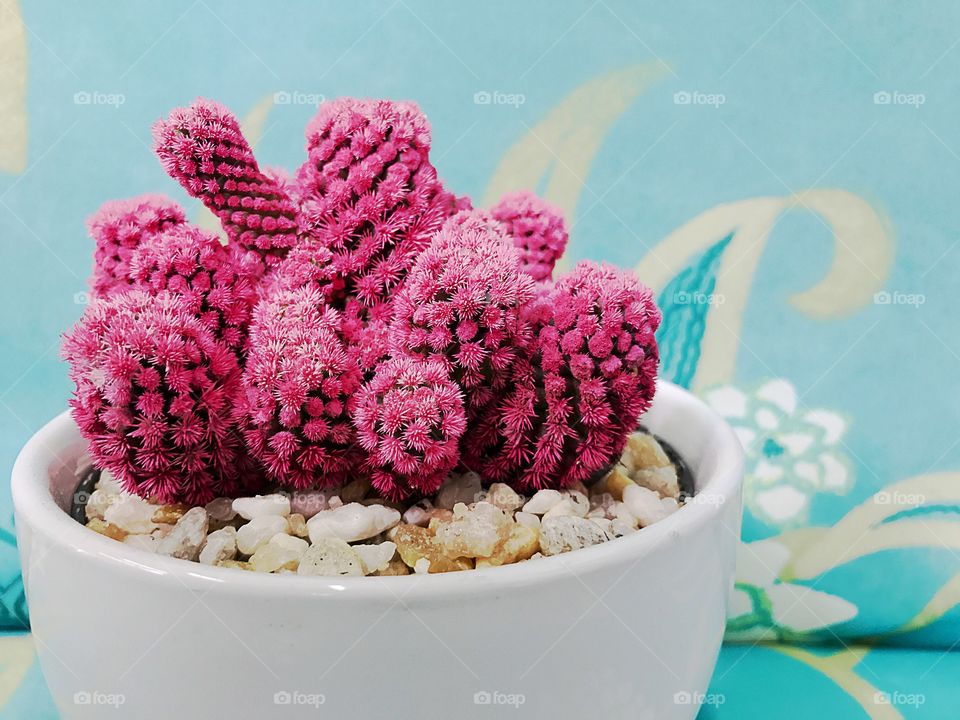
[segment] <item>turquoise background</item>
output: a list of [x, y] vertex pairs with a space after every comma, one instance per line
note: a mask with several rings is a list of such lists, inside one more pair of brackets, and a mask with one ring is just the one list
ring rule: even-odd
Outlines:
[[[606, 73], [660, 59], [670, 69], [630, 103], [601, 140], [577, 204], [569, 254], [633, 265], [680, 224], [721, 203], [809, 188], [842, 188], [865, 198], [888, 221], [896, 255], [884, 288], [926, 296], [922, 307], [868, 305], [842, 317], [819, 321], [798, 313], [786, 300], [824, 276], [834, 249], [830, 231], [803, 210], [791, 210], [775, 225], [750, 289], [733, 383], [750, 387], [771, 376], [789, 377], [811, 407], [829, 407], [851, 419], [845, 439], [857, 481], [845, 495], [819, 494], [812, 500], [811, 524], [831, 526], [882, 487], [913, 474], [960, 469], [960, 326], [956, 321], [960, 161], [960, 6], [953, 2], [830, 2], [826, 0], [660, 3], [618, 1], [543, 3], [490, 2], [471, 7], [418, 1], [242, 3], [182, 0], [163, 3], [25, 2], [20, 6], [27, 33], [28, 168], [22, 173], [0, 173], [0, 465], [8, 469], [30, 433], [63, 409], [70, 389], [57, 354], [60, 334], [80, 315], [92, 250], [83, 222], [105, 199], [158, 190], [179, 199], [194, 217], [200, 209], [163, 172], [149, 149], [151, 122], [199, 95], [217, 98], [241, 115], [276, 91], [416, 99], [434, 124], [434, 162], [451, 189], [481, 199], [504, 154], [579, 86]], [[861, 610], [840, 635], [864, 637], [889, 629], [888, 606], [911, 618], [960, 567], [960, 555], [946, 547], [898, 560], [895, 583], [886, 554], [835, 568], [817, 580], [818, 589], [850, 598]], [[304, 156], [302, 128], [314, 110], [307, 105], [278, 105], [271, 110], [256, 154], [263, 164], [296, 167]], [[0, 597], [10, 618], [22, 617], [13, 546], [0, 541]], [[960, 613], [955, 610], [905, 642], [949, 646], [960, 637]], [[520, 107], [474, 104], [476, 91], [520, 92], [526, 99]], [[921, 107], [874, 104], [877, 91], [924, 94]], [[722, 93], [721, 107], [677, 105], [675, 92]], [[78, 91], [123, 94], [121, 106], [74, 104]], [[954, 660], [895, 683], [932, 687]], [[708, 717], [746, 717], [761, 706], [741, 698]], [[754, 541], [780, 532], [747, 513], [744, 536]], [[8, 488], [0, 488], [0, 540], [13, 529]], [[742, 648], [725, 650], [724, 662], [736, 663]], [[891, 668], [908, 668], [894, 653]], [[743, 665], [763, 672], [764, 660]]]

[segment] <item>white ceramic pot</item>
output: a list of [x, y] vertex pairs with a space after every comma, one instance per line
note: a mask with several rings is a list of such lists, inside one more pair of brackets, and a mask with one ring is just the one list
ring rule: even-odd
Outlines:
[[506, 567], [442, 575], [354, 578], [330, 578], [263, 575], [160, 557], [126, 546], [85, 529], [66, 514], [76, 481], [74, 470], [85, 445], [68, 414], [60, 415], [38, 432], [22, 451], [12, 472], [17, 531], [33, 630], [44, 675], [63, 718], [359, 718], [490, 718], [694, 718], [711, 677], [722, 636], [739, 532], [742, 459], [737, 438], [718, 416], [687, 392], [663, 382], [644, 423], [678, 450], [693, 472], [698, 498], [667, 519], [633, 535], [580, 551]]

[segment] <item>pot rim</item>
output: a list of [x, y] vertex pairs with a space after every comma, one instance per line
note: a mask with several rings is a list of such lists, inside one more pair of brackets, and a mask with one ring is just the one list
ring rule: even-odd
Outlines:
[[[631, 535], [572, 552], [522, 563], [451, 573], [377, 577], [312, 577], [277, 575], [224, 568], [154, 554], [97, 534], [77, 522], [55, 502], [49, 487], [50, 469], [56, 462], [75, 461], [75, 455], [59, 459], [56, 452], [82, 441], [68, 410], [59, 414], [33, 435], [20, 452], [13, 469], [11, 485], [19, 538], [26, 523], [43, 539], [43, 544], [68, 553], [75, 552], [83, 560], [158, 581], [178, 582], [191, 589], [212, 590], [215, 586], [236, 594], [270, 597], [307, 596], [339, 597], [348, 601], [367, 599], [405, 603], [408, 598], [440, 599], [449, 596], [502, 590], [545, 583], [572, 574], [578, 576], [614, 566], [623, 566], [623, 576], [644, 557], [664, 544], [678, 542], [686, 534], [704, 531], [710, 525], [721, 520], [727, 502], [738, 502], [743, 473], [743, 450], [733, 430], [707, 405], [687, 391], [665, 381], [659, 381], [654, 402], [661, 412], [697, 415], [706, 429], [700, 442], [709, 437], [718, 454], [715, 471], [705, 478], [694, 475], [698, 495], [707, 494], [713, 502], [687, 504], [666, 518]], [[668, 442], [675, 445], [670, 435], [659, 433]]]

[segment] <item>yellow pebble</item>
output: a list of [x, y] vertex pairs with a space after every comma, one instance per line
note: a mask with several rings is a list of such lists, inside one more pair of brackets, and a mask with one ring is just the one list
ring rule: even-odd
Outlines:
[[183, 504], [173, 504], [169, 505], [163, 505], [157, 508], [152, 518], [153, 522], [161, 524], [174, 524], [189, 510], [191, 506]]
[[539, 531], [535, 528], [515, 523], [511, 528], [509, 536], [499, 544], [496, 550], [490, 557], [477, 559], [476, 568], [492, 567], [519, 562], [528, 559], [539, 550]]
[[308, 531], [305, 519], [302, 514], [294, 513], [289, 516], [288, 520], [290, 531], [292, 534], [298, 537], [304, 538], [308, 537]]
[[602, 488], [596, 488], [601, 492], [605, 492], [610, 494], [614, 499], [618, 501], [622, 500], [624, 488], [635, 483], [626, 473], [621, 465], [617, 464], [604, 479]]
[[98, 518], [94, 518], [87, 523], [87, 527], [100, 534], [115, 540], [122, 541], [129, 535], [126, 531], [110, 523]]

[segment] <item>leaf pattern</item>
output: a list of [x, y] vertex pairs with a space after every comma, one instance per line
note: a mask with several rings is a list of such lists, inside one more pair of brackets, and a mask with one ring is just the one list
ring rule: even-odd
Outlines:
[[870, 720], [902, 720], [904, 716], [893, 704], [881, 701], [885, 694], [857, 673], [856, 669], [869, 651], [865, 648], [845, 649], [824, 655], [794, 647], [778, 646], [775, 650], [813, 668], [835, 683], [860, 705]]
[[658, 297], [658, 303], [664, 315], [657, 337], [661, 354], [660, 377], [686, 388], [690, 388], [700, 357], [700, 346], [706, 326], [706, 318], [715, 297], [716, 275], [722, 254], [733, 237], [731, 233], [710, 247], [666, 285]]
[[24, 630], [29, 628], [29, 622], [26, 601], [23, 584], [19, 568], [19, 559], [17, 551], [15, 535], [5, 528], [0, 527], [0, 629]]
[[27, 634], [0, 636], [0, 709], [6, 706], [11, 697], [21, 685], [34, 660], [35, 654], [33, 638]]
[[637, 274], [654, 289], [664, 288], [719, 237], [732, 233], [732, 239], [722, 256], [714, 292], [724, 300], [715, 305], [700, 343], [699, 360], [691, 388], [698, 392], [712, 386], [731, 382], [734, 378], [744, 315], [758, 265], [777, 221], [785, 211], [799, 207], [811, 213], [830, 228], [834, 241], [833, 264], [824, 278], [812, 288], [791, 297], [790, 301], [801, 313], [823, 320], [847, 314], [873, 301], [873, 294], [883, 287], [892, 267], [893, 239], [889, 225], [872, 205], [853, 193], [838, 189], [816, 189], [780, 197], [756, 197], [715, 206], [688, 221], [659, 242], [636, 265]]
[[17, 174], [22, 173], [27, 167], [27, 113], [26, 104], [27, 82], [27, 52], [25, 32], [18, 0], [0, 0], [0, 171]]

